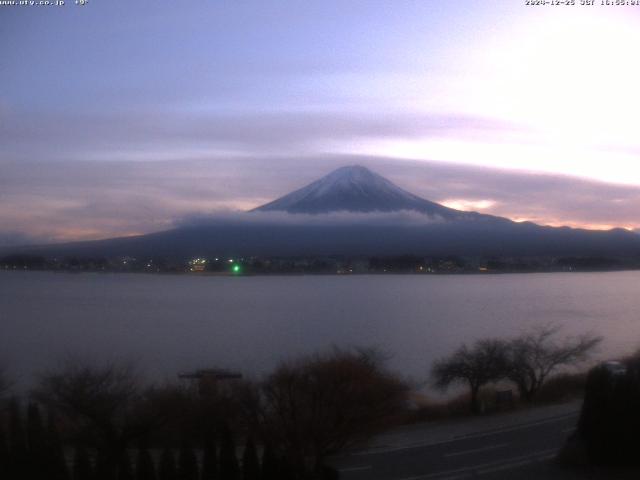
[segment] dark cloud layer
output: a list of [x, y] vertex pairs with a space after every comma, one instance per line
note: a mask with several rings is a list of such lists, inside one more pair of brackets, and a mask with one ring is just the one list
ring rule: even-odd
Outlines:
[[247, 210], [285, 194], [343, 165], [358, 163], [368, 166], [407, 190], [434, 201], [483, 207], [480, 211], [519, 220], [531, 220], [544, 224], [582, 226], [597, 228], [612, 226], [637, 227], [640, 187], [623, 186], [569, 177], [522, 173], [433, 162], [347, 156], [297, 157], [269, 157], [265, 156], [186, 161], [170, 160], [155, 162], [115, 161], [66, 161], [48, 162], [0, 161], [0, 240], [3, 244], [100, 238], [151, 232], [170, 228], [186, 219], [228, 211]]
[[271, 110], [238, 113], [158, 110], [149, 109], [138, 111], [109, 109], [103, 112], [81, 113], [59, 112], [41, 113], [15, 109], [4, 112], [0, 108], [0, 142], [3, 146], [2, 158], [16, 160], [51, 159], [66, 160], [161, 160], [167, 158], [196, 158], [209, 157], [213, 154], [244, 153], [254, 156], [268, 154], [276, 155], [309, 154], [324, 152], [328, 144], [341, 144], [396, 137], [413, 138], [445, 137], [452, 136], [470, 138], [481, 134], [485, 138], [521, 132], [517, 127], [494, 119], [460, 115], [428, 115], [389, 110], [383, 115], [357, 111]]

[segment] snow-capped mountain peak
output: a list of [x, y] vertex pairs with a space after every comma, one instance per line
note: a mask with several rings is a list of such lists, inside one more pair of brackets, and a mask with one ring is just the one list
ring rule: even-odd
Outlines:
[[360, 165], [340, 167], [336, 170], [304, 187], [256, 209], [256, 211], [285, 211], [291, 213], [299, 213], [314, 214], [341, 211], [361, 212], [415, 210], [423, 213], [448, 219], [452, 219], [464, 214], [421, 198], [406, 191], [385, 178]]

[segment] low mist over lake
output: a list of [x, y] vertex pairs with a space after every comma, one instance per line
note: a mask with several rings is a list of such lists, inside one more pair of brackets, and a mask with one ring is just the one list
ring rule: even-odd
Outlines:
[[10, 375], [25, 385], [32, 374], [55, 366], [68, 355], [100, 360], [128, 358], [139, 363], [143, 371], [157, 379], [174, 378], [178, 371], [206, 367], [228, 367], [253, 376], [269, 371], [278, 361], [333, 346], [378, 346], [393, 354], [390, 367], [423, 382], [434, 359], [447, 354], [462, 342], [485, 336], [511, 336], [539, 323], [557, 322], [566, 334], [579, 334], [589, 331], [605, 336], [598, 356], [602, 358], [626, 354], [640, 347], [640, 272], [489, 275], [437, 275], [230, 277], [180, 275], [114, 274], [81, 274], [0, 271], [0, 361], [5, 364]]

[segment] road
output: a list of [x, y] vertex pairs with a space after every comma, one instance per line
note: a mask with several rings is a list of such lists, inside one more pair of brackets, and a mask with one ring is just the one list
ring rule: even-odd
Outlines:
[[519, 469], [528, 468], [537, 464], [549, 464], [575, 427], [578, 416], [578, 411], [520, 424], [478, 432], [445, 441], [403, 446], [393, 446], [349, 455], [335, 459], [335, 464], [341, 473], [341, 480], [448, 480], [470, 478], [522, 478], [527, 476], [515, 475]]

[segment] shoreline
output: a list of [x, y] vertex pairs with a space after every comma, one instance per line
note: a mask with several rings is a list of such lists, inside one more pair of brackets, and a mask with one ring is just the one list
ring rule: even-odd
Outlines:
[[358, 276], [410, 276], [423, 277], [446, 276], [486, 276], [509, 275], [556, 274], [603, 273], [613, 273], [636, 272], [640, 271], [640, 267], [628, 267], [630, 268], [610, 269], [556, 270], [551, 269], [547, 270], [497, 271], [456, 271], [422, 273], [418, 272], [347, 272], [343, 273], [325, 272], [288, 272], [256, 273], [210, 272], [164, 271], [155, 272], [151, 271], [85, 269], [87, 270], [59, 269], [9, 268], [0, 268], [0, 272], [45, 272], [65, 274], [128, 274], [185, 276], [198, 277], [288, 277], [311, 276], [339, 277]]

